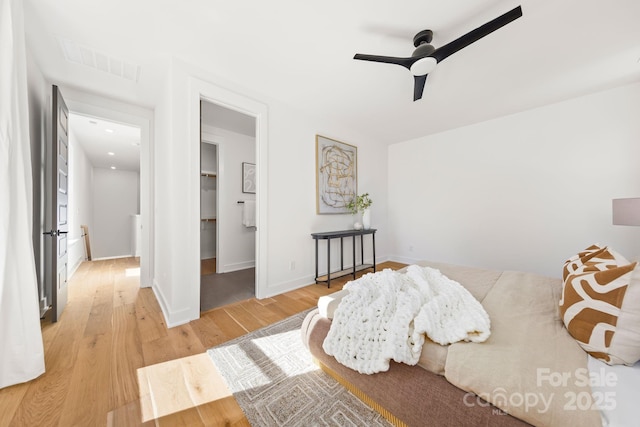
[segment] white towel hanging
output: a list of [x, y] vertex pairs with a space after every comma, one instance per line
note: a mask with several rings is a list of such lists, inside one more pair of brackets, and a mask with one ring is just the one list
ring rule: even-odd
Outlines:
[[242, 222], [244, 226], [249, 227], [256, 227], [256, 202], [253, 200], [245, 200], [243, 205], [244, 205], [243, 211]]

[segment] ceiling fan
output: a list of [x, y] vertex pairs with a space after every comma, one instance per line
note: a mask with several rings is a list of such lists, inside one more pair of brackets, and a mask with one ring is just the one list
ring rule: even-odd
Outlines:
[[400, 65], [410, 70], [414, 77], [414, 101], [421, 99], [428, 74], [434, 69], [437, 64], [453, 54], [522, 16], [522, 10], [519, 6], [494, 19], [441, 47], [436, 49], [430, 44], [433, 34], [432, 30], [424, 30], [416, 34], [413, 39], [415, 49], [411, 57], [407, 58], [361, 54], [356, 54], [353, 59], [394, 64]]

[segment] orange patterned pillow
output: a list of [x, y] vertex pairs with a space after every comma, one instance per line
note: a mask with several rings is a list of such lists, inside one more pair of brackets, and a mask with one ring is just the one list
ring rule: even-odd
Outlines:
[[593, 244], [584, 250], [575, 255], [567, 260], [564, 265], [563, 272], [563, 281], [566, 280], [567, 276], [573, 273], [579, 269], [586, 262], [592, 257], [598, 253], [603, 251], [605, 248], [601, 248], [599, 244]]
[[640, 275], [636, 268], [636, 263], [630, 263], [622, 256], [609, 247], [601, 248], [595, 245], [566, 261], [563, 272], [564, 285], [562, 297], [560, 301], [560, 311], [565, 325], [570, 333], [587, 353], [610, 364], [623, 364], [632, 365], [640, 359]]

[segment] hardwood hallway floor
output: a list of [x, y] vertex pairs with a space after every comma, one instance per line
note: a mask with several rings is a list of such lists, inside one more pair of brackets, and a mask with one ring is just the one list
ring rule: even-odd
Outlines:
[[[33, 381], [0, 390], [0, 426], [185, 426], [249, 425], [244, 416], [204, 354], [206, 349], [280, 320], [316, 305], [319, 297], [340, 290], [348, 278], [333, 280], [331, 288], [316, 284], [264, 300], [250, 299], [203, 313], [201, 318], [184, 325], [168, 329], [154, 294], [150, 288], [139, 289], [138, 261], [135, 257], [115, 260], [86, 262], [81, 265], [69, 283], [69, 302], [60, 320], [53, 325], [48, 318], [42, 321], [46, 373]], [[378, 268], [403, 268], [403, 264], [389, 262], [380, 264]], [[186, 403], [173, 413], [166, 407], [181, 402]]]

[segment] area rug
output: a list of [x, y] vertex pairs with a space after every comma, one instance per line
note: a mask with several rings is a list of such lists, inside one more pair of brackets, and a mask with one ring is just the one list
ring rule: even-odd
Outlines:
[[252, 426], [258, 427], [267, 426], [390, 426], [389, 422], [353, 395], [335, 380], [315, 365], [311, 355], [302, 342], [300, 327], [307, 312], [303, 312], [208, 350], [209, 354]]

